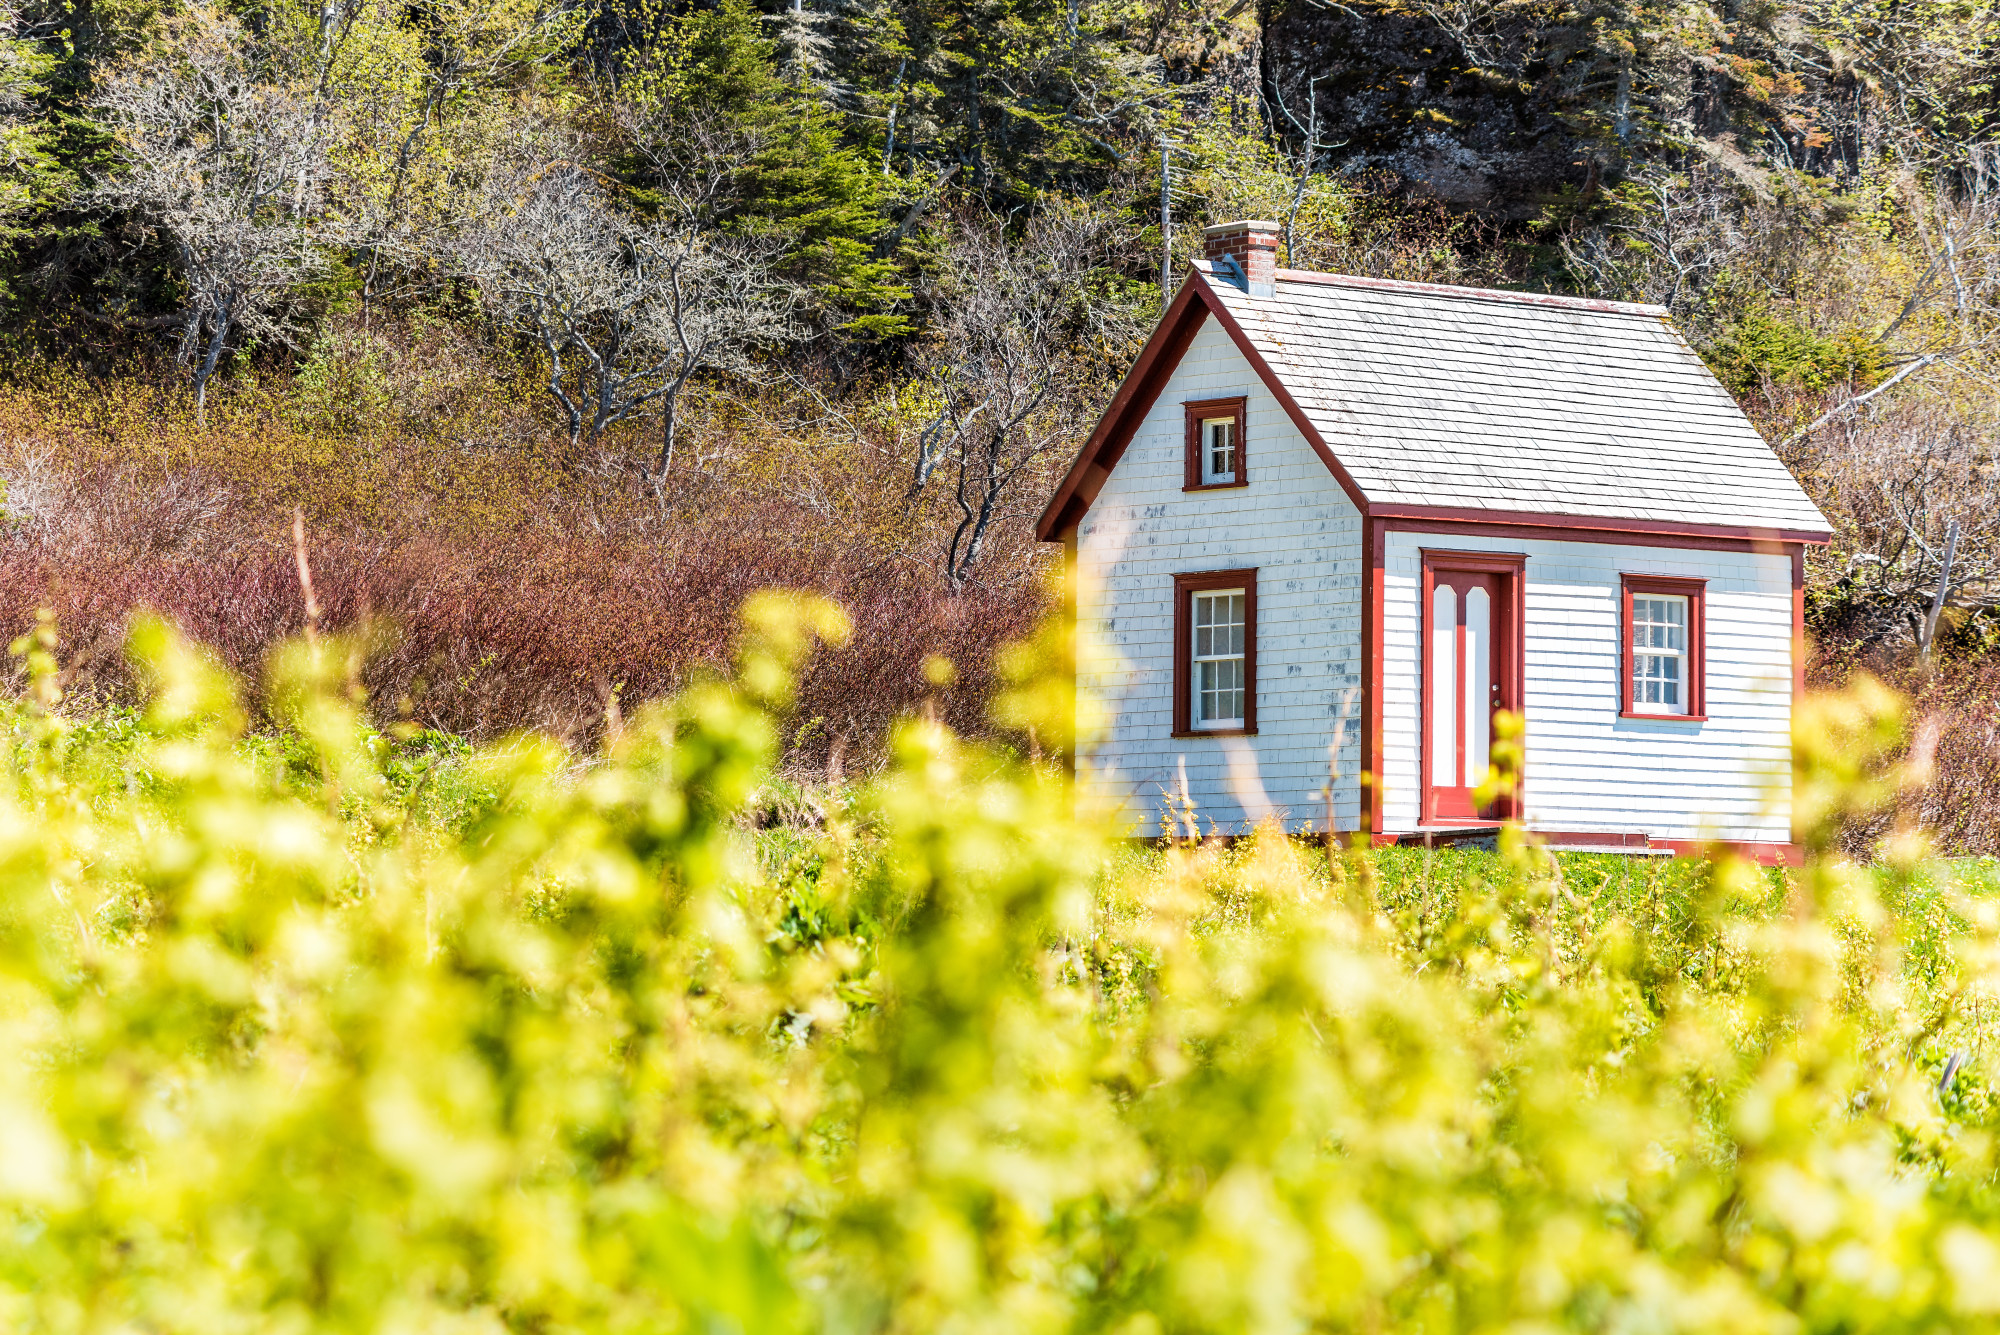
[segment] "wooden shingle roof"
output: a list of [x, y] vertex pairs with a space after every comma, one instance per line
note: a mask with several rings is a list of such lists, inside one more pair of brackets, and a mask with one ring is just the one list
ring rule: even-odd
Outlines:
[[1215, 280], [1216, 293], [1370, 501], [1717, 525], [1825, 530], [1828, 523], [1717, 379], [1673, 330], [1662, 308], [1603, 302], [1547, 300], [1519, 294], [1281, 273], [1275, 298], [1252, 297], [1229, 281]]
[[[1154, 341], [1171, 364], [1205, 314], [1219, 317], [1363, 510], [1376, 513], [1446, 510], [1468, 514], [1560, 516], [1648, 528], [1748, 530], [1822, 541], [1831, 526], [1721, 385], [1656, 307], [1278, 270], [1274, 297], [1251, 296], [1225, 267], [1201, 263], [1162, 322]], [[1130, 434], [1112, 419], [1156, 395], [1162, 377], [1145, 369], [1156, 351], [1151, 345], [1043, 520], [1044, 536], [1052, 536], [1079, 517]]]

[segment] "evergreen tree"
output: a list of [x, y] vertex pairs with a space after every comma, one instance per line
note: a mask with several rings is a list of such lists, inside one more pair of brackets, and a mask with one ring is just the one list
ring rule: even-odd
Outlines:
[[[791, 78], [780, 67], [778, 44], [765, 30], [764, 18], [745, 0], [721, 0], [716, 6], [660, 21], [651, 58], [634, 62], [623, 74], [627, 94], [650, 113], [640, 118], [644, 133], [668, 141], [722, 130], [744, 149], [721, 206], [719, 221], [748, 234], [782, 237], [790, 250], [789, 275], [808, 284], [848, 330], [887, 335], [902, 331], [907, 321], [892, 309], [911, 294], [896, 279], [897, 261], [875, 250], [887, 227], [888, 183], [863, 145], [846, 142], [841, 112], [815, 97], [809, 70]], [[679, 151], [670, 143], [655, 143], [649, 156], [656, 160]]]

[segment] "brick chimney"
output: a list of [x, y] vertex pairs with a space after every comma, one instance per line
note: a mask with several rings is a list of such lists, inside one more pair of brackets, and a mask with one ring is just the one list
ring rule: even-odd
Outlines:
[[1236, 267], [1239, 281], [1245, 282], [1249, 293], [1254, 296], [1275, 296], [1276, 255], [1280, 224], [1272, 221], [1245, 220], [1222, 223], [1204, 228], [1205, 257], [1212, 263], [1232, 262]]

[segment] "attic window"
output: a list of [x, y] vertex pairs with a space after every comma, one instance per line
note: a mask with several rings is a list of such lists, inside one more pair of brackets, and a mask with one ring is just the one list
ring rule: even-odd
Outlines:
[[1256, 732], [1256, 572], [1255, 568], [1175, 575], [1174, 735], [1250, 735]]
[[1185, 490], [1240, 486], [1247, 485], [1244, 429], [1247, 398], [1232, 398], [1188, 402], [1184, 405], [1186, 416], [1186, 435]]
[[1204, 418], [1201, 423], [1201, 437], [1203, 482], [1212, 483], [1235, 482], [1237, 460], [1236, 423], [1233, 416]]
[[1705, 718], [1705, 582], [1698, 579], [1622, 575], [1622, 606], [1620, 716], [1698, 720]]

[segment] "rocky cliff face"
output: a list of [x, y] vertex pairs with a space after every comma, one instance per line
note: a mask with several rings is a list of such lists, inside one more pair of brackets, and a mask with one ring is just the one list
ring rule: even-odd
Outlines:
[[[1668, 11], [1612, 3], [1558, 6], [1533, 0], [1328, 3], [1321, 0], [1274, 0], [1261, 15], [1256, 53], [1263, 92], [1301, 125], [1317, 100], [1324, 165], [1340, 169], [1384, 168], [1453, 206], [1513, 220], [1532, 217], [1565, 189], [1587, 193], [1647, 162], [1717, 161], [1753, 185], [1770, 166], [1837, 176], [1854, 168], [1896, 128], [1899, 108], [1857, 59], [1831, 46], [1824, 25], [1797, 11], [1697, 4]], [[1986, 61], [1982, 49], [1967, 51], [1965, 74]]]
[[1511, 216], [1535, 212], [1541, 199], [1566, 183], [1585, 186], [1591, 171], [1574, 134], [1538, 90], [1472, 70], [1457, 41], [1426, 17], [1385, 10], [1323, 9], [1300, 6], [1274, 16], [1266, 35], [1265, 77], [1277, 95], [1300, 117], [1316, 85], [1329, 159], [1348, 169], [1385, 168], [1452, 205]]

